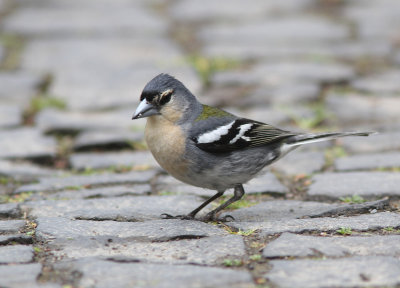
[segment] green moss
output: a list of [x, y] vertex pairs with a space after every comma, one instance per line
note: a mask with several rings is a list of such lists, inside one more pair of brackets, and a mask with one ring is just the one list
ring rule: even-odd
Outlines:
[[203, 110], [201, 114], [195, 119], [195, 121], [199, 121], [207, 119], [211, 117], [219, 117], [230, 116], [231, 114], [223, 110], [212, 107], [207, 105], [203, 105]]
[[336, 232], [342, 235], [351, 235], [352, 233], [352, 229], [349, 227], [341, 227], [340, 229], [336, 230]]
[[197, 72], [200, 76], [202, 80], [204, 85], [209, 85], [211, 77], [214, 73], [218, 71], [222, 71], [235, 68], [239, 66], [239, 62], [237, 60], [219, 57], [213, 58], [209, 58], [202, 56], [194, 55], [188, 58], [189, 63], [195, 68]]
[[225, 259], [222, 264], [227, 267], [235, 267], [242, 266], [244, 264], [242, 260], [238, 259]]
[[49, 108], [53, 108], [61, 110], [63, 110], [66, 108], [66, 104], [63, 100], [47, 95], [42, 94], [35, 97], [33, 98], [31, 102], [31, 108], [34, 112], [38, 112], [44, 109]]
[[249, 258], [251, 259], [249, 260], [258, 261], [262, 259], [262, 255], [260, 254], [254, 254], [256, 255], [251, 255]]
[[356, 203], [354, 204], [357, 204], [364, 203], [365, 201], [366, 200], [362, 197], [358, 195], [351, 195], [353, 196], [341, 197], [339, 198], [342, 202], [352, 204]]

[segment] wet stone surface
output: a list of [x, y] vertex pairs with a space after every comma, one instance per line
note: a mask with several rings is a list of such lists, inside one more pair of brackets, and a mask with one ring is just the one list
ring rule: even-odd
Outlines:
[[[58, 0], [0, 0], [0, 287], [64, 287], [224, 288], [285, 287], [398, 287], [400, 283], [400, 107], [400, 36], [400, 2], [394, 0], [334, 1], [300, 0], [272, 1], [254, 0], [251, 4], [238, 0], [167, 0], [90, 0], [80, 1]], [[182, 218], [217, 192], [182, 183], [166, 173], [153, 158], [144, 139], [146, 119], [131, 120], [146, 82], [161, 73], [168, 73], [180, 80], [202, 103], [219, 107], [239, 116], [267, 123], [285, 130], [303, 133], [338, 131], [378, 131], [369, 137], [353, 137], [308, 145], [289, 153], [244, 185], [245, 196], [219, 213], [217, 221], [204, 222], [204, 215], [233, 196], [233, 189], [229, 189], [190, 220], [170, 219], [164, 213]], [[244, 158], [240, 165], [252, 165]]]

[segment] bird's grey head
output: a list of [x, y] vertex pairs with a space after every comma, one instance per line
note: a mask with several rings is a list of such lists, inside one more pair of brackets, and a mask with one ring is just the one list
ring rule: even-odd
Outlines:
[[190, 105], [193, 105], [198, 102], [191, 92], [178, 80], [167, 74], [159, 74], [146, 84], [140, 96], [140, 103], [133, 116], [132, 119], [136, 119], [143, 118], [155, 115], [161, 115], [174, 122], [180, 120], [190, 108]]

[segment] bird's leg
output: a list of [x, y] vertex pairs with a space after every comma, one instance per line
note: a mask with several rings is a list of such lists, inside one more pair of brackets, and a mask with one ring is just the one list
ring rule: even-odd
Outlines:
[[210, 203], [216, 199], [220, 197], [224, 194], [224, 191], [218, 191], [217, 193], [208, 199], [198, 207], [192, 211], [187, 215], [181, 215], [173, 216], [169, 214], [165, 213], [161, 214], [162, 218], [167, 219], [176, 219], [189, 220], [194, 219], [195, 215], [206, 206]]
[[[233, 197], [232, 197], [225, 202], [223, 203], [215, 209], [209, 212], [202, 220], [205, 221], [213, 221], [218, 220], [216, 216], [217, 213], [224, 209], [231, 204], [241, 199], [245, 192], [243, 187], [242, 184], [237, 184], [234, 188], [234, 193]], [[231, 216], [228, 215], [223, 218], [225, 219], [230, 218], [235, 219]]]

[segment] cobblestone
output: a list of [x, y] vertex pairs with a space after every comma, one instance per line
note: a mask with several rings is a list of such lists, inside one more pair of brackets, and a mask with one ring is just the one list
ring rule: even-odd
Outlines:
[[335, 231], [343, 227], [358, 231], [376, 230], [391, 227], [391, 228], [400, 226], [400, 216], [396, 213], [384, 212], [382, 213], [368, 214], [350, 217], [326, 218], [298, 219], [275, 220], [260, 222], [233, 222], [229, 224], [230, 226], [243, 231], [255, 230], [259, 230], [262, 235], [271, 235], [286, 232], [300, 233], [314, 231]]
[[399, 194], [398, 186], [400, 182], [400, 174], [395, 172], [351, 172], [347, 173], [326, 173], [313, 176], [313, 184], [311, 184], [307, 193], [310, 196], [316, 198], [321, 198], [325, 197], [330, 198], [337, 198], [347, 196], [357, 195], [368, 198], [382, 197], [387, 195], [390, 196], [398, 196]]
[[393, 256], [399, 257], [400, 253], [400, 235], [372, 236], [357, 236], [345, 237], [341, 236], [323, 237], [299, 235], [288, 233], [284, 233], [279, 238], [268, 244], [266, 248], [263, 251], [263, 256], [268, 258], [287, 257], [317, 257], [322, 255], [329, 257], [364, 256], [372, 255]]
[[337, 170], [343, 171], [344, 170], [365, 170], [374, 169], [391, 168], [400, 167], [400, 153], [396, 152], [386, 152], [388, 153], [365, 154], [361, 154], [337, 159], [334, 164]]
[[[24, 158], [47, 157], [54, 157], [56, 152], [56, 144], [55, 140], [51, 137], [43, 136], [38, 129], [34, 128], [18, 128], [20, 129], [6, 130], [0, 130], [0, 137], [2, 140], [0, 143], [0, 158]], [[26, 143], [30, 143], [30, 145], [26, 145]]]
[[8, 246], [0, 247], [0, 264], [22, 263], [28, 263], [33, 261], [33, 257], [34, 255], [32, 246], [14, 245], [12, 246]]
[[78, 261], [61, 263], [61, 267], [64, 267], [81, 272], [84, 275], [78, 283], [83, 286], [90, 286], [97, 282], [97, 287], [108, 287], [112, 286], [121, 287], [139, 283], [143, 287], [178, 288], [185, 287], [191, 288], [198, 287], [244, 288], [253, 286], [251, 277], [249, 273], [245, 271], [237, 271], [213, 267], [205, 267], [190, 265], [173, 265], [142, 263], [120, 263], [112, 261], [108, 261], [92, 259], [84, 259]]
[[322, 261], [316, 260], [276, 260], [272, 261], [272, 271], [265, 276], [273, 283], [277, 283], [281, 287], [308, 287], [319, 287], [323, 286], [334, 287], [368, 287], [378, 285], [394, 286], [400, 284], [400, 264], [399, 259], [391, 257], [382, 257], [374, 256], [372, 257], [354, 257], [343, 259], [331, 259]]

